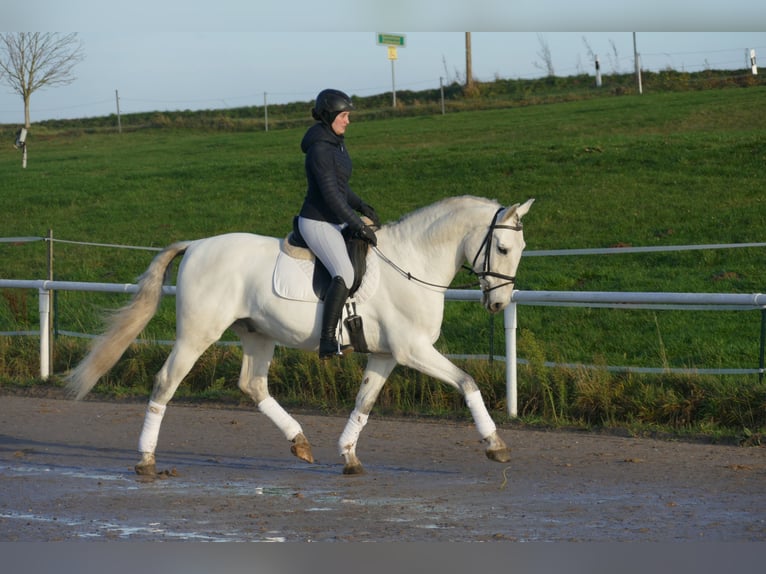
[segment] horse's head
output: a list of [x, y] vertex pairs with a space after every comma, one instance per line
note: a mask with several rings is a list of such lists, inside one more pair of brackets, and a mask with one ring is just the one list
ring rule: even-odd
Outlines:
[[[482, 290], [482, 304], [492, 313], [496, 313], [504, 309], [510, 302], [515, 282], [515, 276], [525, 244], [521, 219], [529, 210], [535, 199], [529, 199], [525, 203], [499, 209], [495, 214], [491, 222], [487, 222], [488, 227], [484, 230], [483, 239], [475, 250], [472, 262], [472, 270], [479, 278]], [[477, 232], [477, 237], [483, 234]]]

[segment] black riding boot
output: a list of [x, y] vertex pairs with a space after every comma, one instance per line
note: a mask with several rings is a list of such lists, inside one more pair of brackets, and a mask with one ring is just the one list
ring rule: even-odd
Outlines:
[[319, 352], [320, 359], [325, 359], [335, 355], [352, 353], [354, 348], [350, 345], [339, 346], [336, 336], [337, 327], [340, 320], [344, 304], [348, 297], [349, 291], [342, 277], [336, 276], [332, 280], [325, 296], [323, 315], [321, 325]]

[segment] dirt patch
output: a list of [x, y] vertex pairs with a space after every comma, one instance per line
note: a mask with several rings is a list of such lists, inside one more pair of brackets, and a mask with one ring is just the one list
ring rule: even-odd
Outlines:
[[135, 475], [136, 447], [145, 405], [0, 395], [0, 541], [103, 540], [308, 541], [666, 541], [687, 540], [746, 541], [766, 539], [766, 451], [760, 447], [741, 447], [598, 435], [580, 432], [500, 429], [514, 456], [508, 465], [487, 461], [472, 424], [383, 419], [373, 415], [360, 440], [358, 451], [368, 473], [357, 477], [344, 476], [335, 444], [346, 420], [340, 417], [298, 416], [318, 461], [311, 466], [290, 456], [289, 443], [265, 417], [254, 410], [169, 405], [160, 437], [156, 463], [164, 476], [151, 481]]

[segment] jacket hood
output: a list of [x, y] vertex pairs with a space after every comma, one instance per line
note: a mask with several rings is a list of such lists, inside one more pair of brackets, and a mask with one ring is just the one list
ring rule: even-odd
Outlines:
[[322, 141], [332, 145], [338, 146], [343, 144], [345, 138], [334, 133], [330, 127], [320, 122], [308, 129], [301, 142], [301, 149], [303, 153], [306, 153], [311, 146], [316, 143]]

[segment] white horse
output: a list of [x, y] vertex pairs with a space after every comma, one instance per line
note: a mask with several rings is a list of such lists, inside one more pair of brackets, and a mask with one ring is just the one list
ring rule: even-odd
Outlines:
[[[134, 467], [138, 474], [156, 474], [155, 452], [164, 411], [181, 382], [204, 351], [230, 328], [242, 339], [243, 361], [238, 385], [292, 443], [291, 452], [302, 460], [313, 462], [311, 447], [299, 423], [270, 396], [266, 378], [276, 344], [310, 351], [318, 349], [322, 302], [288, 300], [275, 293], [273, 272], [282, 247], [280, 239], [244, 233], [234, 233], [173, 244], [157, 255], [140, 279], [139, 289], [129, 304], [115, 313], [107, 330], [68, 377], [68, 390], [80, 400], [118, 360], [156, 313], [167, 268], [177, 256], [184, 254], [177, 276], [176, 307], [176, 341], [171, 353], [156, 376], [139, 441], [140, 462]], [[451, 385], [463, 395], [490, 459], [500, 462], [510, 461], [509, 449], [498, 435], [474, 379], [433, 348], [440, 333], [446, 289], [466, 259], [479, 278], [485, 308], [496, 314], [510, 303], [516, 271], [525, 245], [521, 222], [534, 200], [504, 208], [495, 201], [469, 196], [449, 198], [420, 209], [377, 231], [378, 245], [368, 256], [368, 262], [377, 257], [378, 280], [367, 300], [356, 305], [370, 353], [353, 410], [339, 440], [340, 453], [345, 459], [344, 474], [356, 474], [364, 472], [356, 453], [356, 444], [378, 395], [397, 362]]]

